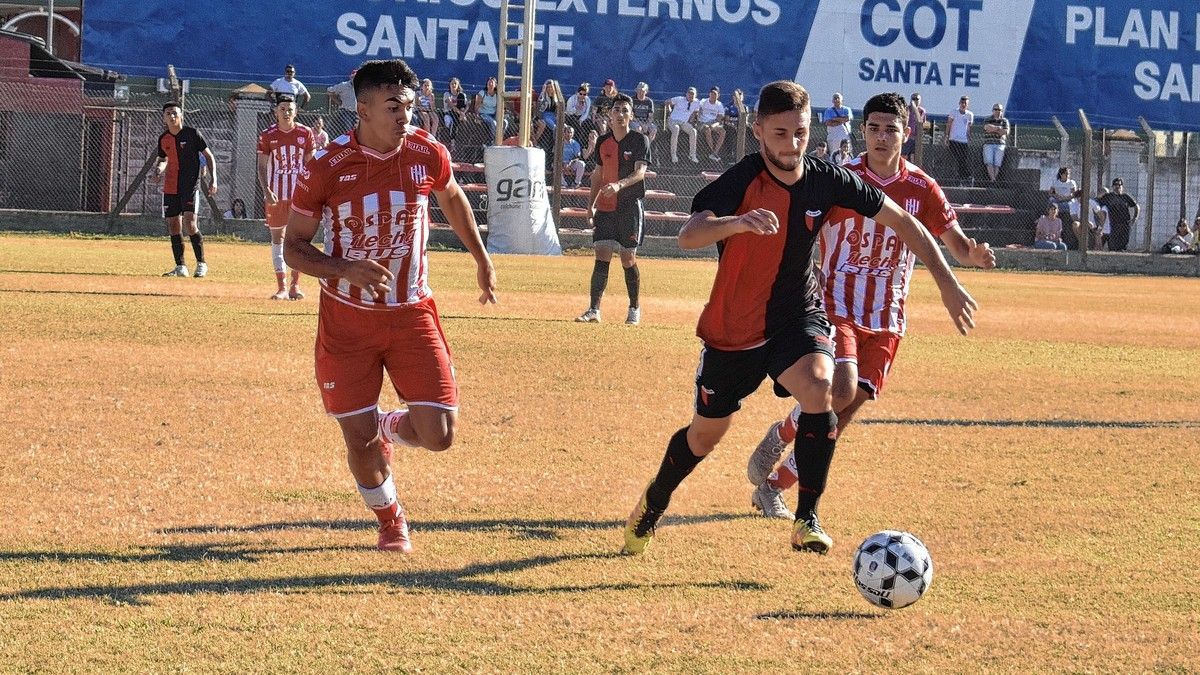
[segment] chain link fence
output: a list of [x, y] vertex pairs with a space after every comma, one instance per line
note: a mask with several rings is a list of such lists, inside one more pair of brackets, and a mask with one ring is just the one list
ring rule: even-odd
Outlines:
[[[0, 209], [108, 212], [127, 196], [122, 212], [151, 215], [161, 213], [159, 186], [145, 182], [130, 190], [155, 149], [162, 130], [161, 109], [170, 94], [134, 94], [126, 100], [89, 96], [77, 80], [0, 82]], [[981, 129], [985, 116], [977, 115], [968, 152], [969, 176], [960, 181], [955, 160], [943, 143], [945, 117], [932, 114], [920, 138], [919, 164], [945, 186], [948, 197], [958, 208], [966, 231], [997, 246], [1031, 244], [1035, 220], [1046, 208], [1049, 186], [1059, 167], [1071, 167], [1074, 178], [1082, 175], [1082, 130], [1014, 124], [998, 179], [992, 183], [983, 164]], [[1091, 194], [1118, 176], [1124, 178], [1126, 189], [1154, 219], [1133, 225], [1129, 250], [1155, 250], [1173, 234], [1178, 217], [1193, 218], [1200, 209], [1200, 148], [1189, 148], [1185, 134], [1140, 130], [1095, 130]], [[214, 204], [222, 214], [240, 199], [250, 219], [263, 216], [262, 196], [256, 178], [256, 136], [274, 121], [263, 87], [192, 87], [184, 99], [185, 123], [204, 134], [215, 157], [220, 189]], [[751, 130], [752, 110], [725, 126], [726, 138], [719, 151], [709, 146], [704, 131], [698, 131], [697, 162], [691, 162], [687, 132], [679, 134], [678, 162], [671, 162], [671, 135], [662, 100], [656, 100], [652, 176], [647, 182], [647, 234], [675, 235], [696, 193], [713, 177], [745, 154], [759, 150]], [[479, 220], [486, 223], [486, 192], [480, 167], [484, 146], [496, 141], [493, 124], [480, 113], [483, 85], [465, 85], [462, 96], [448, 95], [448, 83], [437, 83], [415, 120], [450, 148]], [[348, 130], [354, 122], [354, 113], [331, 105], [323, 84], [309, 85], [314, 99], [297, 115], [298, 122], [312, 126], [320, 116], [331, 139]], [[581, 187], [563, 190], [559, 223], [564, 228], [586, 228], [587, 177]], [[552, 126], [544, 123], [541, 108], [532, 111], [533, 143], [545, 149], [549, 171], [560, 159]], [[594, 121], [571, 120], [589, 175], [595, 161], [590, 139], [604, 130]], [[512, 143], [518, 114], [510, 102], [502, 135]], [[810, 146], [826, 139], [826, 130], [814, 113]], [[865, 148], [856, 118], [852, 149], [857, 153]], [[212, 205], [202, 203], [200, 218], [213, 218]], [[1064, 237], [1073, 244], [1073, 234], [1064, 227]]]

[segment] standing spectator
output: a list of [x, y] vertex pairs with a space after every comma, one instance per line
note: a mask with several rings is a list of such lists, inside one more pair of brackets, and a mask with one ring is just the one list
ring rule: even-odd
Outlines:
[[1058, 205], [1051, 203], [1046, 206], [1046, 212], [1035, 222], [1035, 234], [1033, 247], [1039, 249], [1068, 251], [1067, 244], [1062, 241], [1063, 223], [1058, 217]]
[[567, 124], [575, 128], [577, 133], [581, 133], [595, 129], [590, 119], [592, 111], [592, 102], [589, 96], [590, 84], [584, 81], [579, 86], [575, 95], [566, 101], [565, 120]]
[[289, 96], [281, 96], [273, 111], [277, 122], [259, 135], [257, 146], [257, 177], [264, 196], [265, 223], [270, 232], [272, 260], [278, 288], [271, 300], [299, 300], [305, 297], [299, 286], [299, 270], [292, 269], [290, 289], [285, 289], [286, 270], [283, 248], [284, 233], [290, 214], [290, 209], [298, 178], [305, 165], [314, 157], [315, 141], [313, 132], [309, 127], [295, 122], [296, 108]]
[[1089, 199], [1089, 212], [1091, 216], [1089, 227], [1091, 235], [1091, 249], [1100, 250], [1106, 245], [1110, 232], [1110, 224], [1108, 220], [1108, 212], [1099, 202], [1100, 197], [1109, 192], [1108, 188], [1102, 187], [1098, 195]]
[[593, 108], [594, 110], [594, 117], [608, 119], [609, 117], [609, 111], [614, 103], [619, 93], [619, 92], [613, 79], [606, 79], [602, 87], [601, 93], [596, 97]]
[[1111, 225], [1111, 231], [1108, 243], [1108, 251], [1125, 251], [1128, 245], [1131, 223], [1138, 218], [1140, 211], [1140, 205], [1129, 195], [1125, 193], [1123, 178], [1117, 177], [1112, 180], [1112, 191], [1100, 198], [1099, 203], [1108, 210], [1109, 218]]
[[[298, 184], [286, 236], [287, 264], [322, 280], [315, 354], [316, 378], [326, 412], [338, 421], [350, 470], [365, 504], [375, 513], [380, 526], [377, 547], [385, 552], [412, 552], [407, 519], [390, 466], [392, 443], [443, 451], [453, 444], [459, 398], [454, 368], [428, 280], [427, 238], [430, 227], [429, 205], [435, 197], [447, 221], [474, 260], [480, 303], [496, 302], [496, 271], [478, 233], [471, 205], [454, 177], [447, 148], [409, 123], [419, 79], [402, 60], [365, 62], [355, 77], [361, 121], [348, 140], [309, 163]], [[385, 371], [408, 409], [383, 413], [378, 406]], [[320, 225], [328, 254], [310, 244]], [[403, 218], [403, 230], [394, 226]]]
[[688, 135], [690, 146], [690, 152], [689, 159], [694, 163], [698, 163], [697, 150], [697, 131], [693, 123], [695, 117], [699, 112], [700, 103], [696, 101], [696, 87], [689, 87], [684, 96], [676, 96], [666, 102], [668, 113], [668, 124], [671, 134], [671, 161], [678, 164], [677, 150], [679, 135], [681, 129]]
[[943, 140], [943, 144], [948, 146], [951, 154], [956, 162], [958, 177], [962, 185], [972, 184], [970, 170], [968, 162], [968, 147], [971, 127], [974, 121], [974, 113], [968, 110], [969, 102], [969, 97], [964, 95], [960, 99], [958, 109], [948, 114], [946, 135]]
[[983, 158], [991, 183], [995, 183], [1002, 165], [1006, 147], [1007, 137], [1010, 131], [1010, 123], [1003, 115], [1003, 107], [999, 102], [993, 105], [991, 117], [987, 118], [983, 125]]
[[640, 273], [637, 265], [636, 252], [644, 237], [643, 219], [646, 169], [652, 160], [649, 142], [646, 136], [629, 128], [632, 115], [632, 98], [619, 94], [610, 110], [611, 131], [600, 138], [596, 169], [591, 180], [591, 196], [595, 260], [591, 281], [589, 309], [575, 319], [579, 323], [600, 323], [600, 304], [608, 279], [610, 262], [614, 252], [619, 252], [625, 278], [629, 303], [625, 324], [636, 325], [640, 322]]
[[315, 121], [312, 129], [314, 137], [314, 151], [321, 150], [327, 146], [330, 140], [328, 133], [325, 130], [324, 117], [318, 116]]
[[335, 107], [335, 125], [334, 129], [339, 135], [347, 132], [354, 127], [357, 117], [357, 101], [354, 91], [352, 81], [355, 73], [352, 69], [348, 80], [340, 82], [328, 88], [327, 92], [331, 106]]
[[855, 157], [852, 153], [849, 139], [842, 139], [838, 150], [834, 152], [829, 161], [836, 165], [841, 166], [850, 162]]
[[1192, 236], [1189, 230], [1187, 222], [1185, 218], [1180, 218], [1177, 223], [1175, 234], [1162, 246], [1161, 252], [1165, 254], [1172, 253], [1176, 254], [1183, 253], [1191, 253], [1193, 244], [1192, 241]]
[[499, 99], [497, 85], [497, 78], [489, 77], [485, 85], [485, 89], [478, 92], [475, 98], [475, 109], [489, 131], [489, 136], [484, 145], [494, 145], [497, 128], [496, 118]]
[[[1078, 197], [1080, 192], [1076, 182], [1070, 176], [1070, 167], [1061, 167], [1057, 173], [1056, 178], [1051, 184], [1049, 191], [1050, 201], [1058, 207], [1058, 216], [1063, 222], [1064, 228], [1069, 234], [1072, 239], [1077, 238], [1080, 226], [1079, 222], [1080, 208]], [[1071, 245], [1077, 243], [1072, 240]]]
[[532, 133], [532, 143], [538, 146], [543, 132], [548, 129], [552, 132], [557, 128], [557, 99], [562, 96], [556, 80], [546, 80], [541, 91], [538, 108], [539, 115]]
[[450, 133], [450, 147], [452, 154], [456, 149], [456, 138], [459, 131], [468, 116], [470, 101], [463, 89], [459, 78], [453, 76], [448, 82], [448, 91], [444, 93], [442, 107], [444, 114], [443, 120]]
[[270, 86], [273, 100], [277, 101], [280, 95], [290, 95], [299, 108], [304, 108], [310, 99], [310, 95], [304, 84], [295, 77], [296, 70], [293, 64], [287, 64], [284, 71], [284, 75], [272, 82]]
[[[563, 187], [580, 187], [587, 167], [582, 157], [583, 151], [579, 142], [575, 137], [576, 133], [574, 127], [567, 125], [564, 129], [564, 139], [561, 158], [563, 176], [562, 183]], [[570, 183], [569, 176], [572, 172], [574, 176], [574, 185]]]
[[902, 146], [902, 154], [907, 161], [914, 161], [917, 144], [921, 142], [927, 117], [927, 111], [921, 104], [921, 94], [913, 92], [908, 108], [908, 118], [907, 122], [908, 132], [908, 138]]
[[427, 78], [421, 81], [420, 88], [416, 95], [415, 109], [418, 114], [419, 125], [432, 136], [436, 138], [440, 123], [436, 107], [436, 96], [431, 79]]
[[700, 103], [700, 110], [698, 118], [699, 127], [703, 129], [707, 143], [711, 151], [708, 159], [720, 161], [720, 154], [726, 135], [724, 124], [726, 112], [725, 106], [720, 102], [719, 97], [720, 91], [718, 86], [712, 86], [708, 98]]
[[829, 147], [838, 147], [843, 139], [850, 139], [851, 131], [852, 111], [847, 107], [843, 106], [843, 98], [841, 93], [835, 93], [832, 98], [832, 105], [824, 110], [822, 120], [827, 130], [827, 140]]
[[819, 141], [816, 145], [814, 150], [809, 153], [812, 157], [826, 161], [830, 161], [827, 142], [825, 141]]
[[211, 182], [207, 192], [210, 197], [217, 193], [217, 178], [215, 172], [215, 159], [204, 138], [196, 129], [183, 125], [183, 111], [177, 103], [168, 103], [163, 106], [163, 119], [166, 129], [160, 136], [157, 147], [158, 160], [151, 178], [152, 182], [162, 183], [163, 201], [163, 214], [168, 227], [175, 267], [162, 276], [188, 277], [188, 270], [184, 263], [183, 229], [187, 230], [196, 260], [195, 278], [205, 277], [207, 272], [202, 236], [196, 224], [196, 215], [199, 199], [198, 187], [202, 156], [211, 172]]
[[657, 134], [658, 128], [654, 119], [655, 103], [648, 95], [648, 84], [640, 81], [636, 86], [632, 104], [633, 108], [633, 118], [630, 125], [632, 129], [646, 135], [650, 143], [654, 142]]

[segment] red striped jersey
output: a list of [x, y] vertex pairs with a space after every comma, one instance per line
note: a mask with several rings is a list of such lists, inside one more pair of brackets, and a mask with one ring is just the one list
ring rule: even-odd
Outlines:
[[304, 165], [306, 154], [315, 149], [315, 138], [311, 128], [297, 123], [291, 131], [285, 133], [276, 125], [271, 126], [258, 136], [257, 154], [268, 156], [267, 176], [269, 189], [282, 201], [290, 200], [295, 189], [297, 177]]
[[377, 309], [402, 307], [432, 296], [427, 280], [427, 242], [430, 223], [430, 193], [445, 190], [453, 176], [448, 150], [425, 131], [410, 125], [400, 146], [385, 155], [359, 144], [353, 131], [330, 144], [301, 170], [291, 208], [302, 215], [322, 219], [325, 253], [333, 257], [355, 260], [371, 259], [388, 268], [394, 277], [386, 296], [378, 298], [340, 278], [321, 279], [322, 288], [336, 299], [356, 306]]
[[[916, 257], [892, 229], [848, 209], [834, 208], [821, 236], [821, 279], [824, 290], [826, 310], [829, 316], [846, 319], [867, 330], [892, 332], [903, 335], [906, 326], [905, 303]], [[956, 214], [937, 182], [916, 166], [902, 160], [899, 172], [884, 180], [868, 169], [864, 153], [844, 166], [868, 184], [877, 187], [918, 220], [937, 238], [958, 224]]]

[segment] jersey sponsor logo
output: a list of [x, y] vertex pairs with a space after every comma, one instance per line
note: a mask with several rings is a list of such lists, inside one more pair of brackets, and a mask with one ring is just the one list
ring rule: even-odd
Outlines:
[[419, 217], [420, 203], [413, 206], [397, 210], [394, 214], [386, 211], [368, 215], [364, 217], [350, 216], [341, 220], [341, 225], [349, 229], [352, 234], [350, 246], [355, 247], [367, 247], [379, 245], [389, 245], [390, 237], [379, 237], [375, 235], [364, 236], [364, 231], [368, 228], [389, 228], [393, 226], [397, 227], [398, 232], [411, 229], [407, 226]]
[[844, 274], [879, 278], [890, 278], [896, 269], [893, 263], [889, 258], [863, 256], [858, 260], [863, 264], [856, 264], [850, 261], [843, 262], [838, 265], [837, 272]]
[[355, 152], [353, 148], [346, 148], [330, 159], [328, 166], [332, 168]]
[[410, 141], [405, 143], [405, 147], [411, 150], [420, 154], [428, 155], [432, 154], [429, 148], [424, 145], [416, 143]]
[[810, 232], [813, 231], [822, 215], [822, 211], [818, 210], [806, 210], [805, 215], [805, 222], [807, 227]]
[[912, 174], [909, 174], [906, 180], [910, 183], [914, 184], [923, 189], [930, 187], [927, 181], [920, 177]]
[[357, 174], [346, 174], [338, 177], [338, 182], [351, 182], [357, 180], [358, 176]]
[[343, 257], [350, 260], [377, 259], [383, 259], [387, 260], [406, 257], [412, 253], [415, 230], [410, 229], [385, 236], [367, 236], [361, 233], [353, 235], [351, 239], [351, 244], [344, 252]]
[[896, 250], [900, 244], [899, 237], [893, 234], [888, 237], [878, 233], [865, 232], [859, 229], [851, 229], [847, 234], [845, 240], [851, 246], [861, 248], [869, 248], [875, 246], [879, 246], [884, 252]]

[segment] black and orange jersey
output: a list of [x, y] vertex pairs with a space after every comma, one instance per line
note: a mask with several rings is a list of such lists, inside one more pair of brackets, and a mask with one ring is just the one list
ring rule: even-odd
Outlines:
[[698, 193], [692, 203], [692, 213], [710, 211], [718, 217], [736, 216], [761, 207], [774, 212], [781, 226], [774, 236], [740, 232], [718, 243], [718, 269], [708, 303], [702, 312], [696, 333], [708, 346], [727, 351], [747, 349], [762, 345], [778, 330], [821, 308], [821, 295], [814, 269], [813, 249], [830, 209], [840, 205], [872, 218], [884, 205], [885, 195], [844, 168], [804, 155], [803, 179], [789, 186], [771, 175], [762, 156], [756, 153], [743, 159]]
[[[648, 137], [639, 132], [630, 130], [619, 142], [610, 131], [598, 140], [597, 162], [600, 186], [615, 182], [633, 173], [637, 162], [651, 163], [651, 150]], [[618, 210], [618, 207], [629, 207], [645, 196], [645, 181], [641, 181], [622, 190], [614, 197], [598, 197], [596, 207], [598, 211], [610, 212]], [[594, 175], [593, 180], [598, 180]]]
[[167, 160], [167, 167], [164, 175], [163, 194], [186, 194], [195, 191], [200, 173], [201, 162], [200, 155], [207, 147], [206, 139], [195, 129], [185, 125], [177, 134], [172, 134], [168, 131], [163, 132], [158, 141], [158, 158]]

